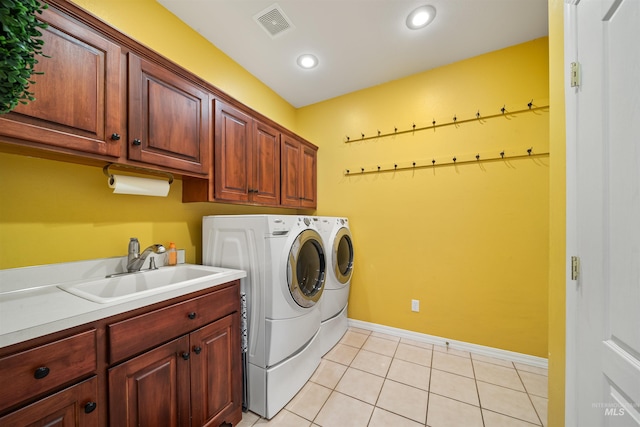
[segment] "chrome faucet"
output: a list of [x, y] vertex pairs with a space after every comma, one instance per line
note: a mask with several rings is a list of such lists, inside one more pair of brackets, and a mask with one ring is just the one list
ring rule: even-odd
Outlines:
[[167, 252], [164, 246], [160, 244], [155, 244], [148, 247], [141, 253], [139, 253], [140, 249], [140, 246], [137, 238], [130, 238], [128, 249], [127, 270], [130, 273], [139, 271], [143, 265], [146, 259], [152, 252], [157, 254], [161, 254]]

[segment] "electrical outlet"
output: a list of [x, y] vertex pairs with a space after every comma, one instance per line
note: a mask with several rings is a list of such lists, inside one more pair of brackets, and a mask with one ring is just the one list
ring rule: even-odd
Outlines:
[[420, 308], [419, 307], [420, 301], [418, 300], [412, 299], [411, 302], [411, 310], [414, 312], [419, 312]]

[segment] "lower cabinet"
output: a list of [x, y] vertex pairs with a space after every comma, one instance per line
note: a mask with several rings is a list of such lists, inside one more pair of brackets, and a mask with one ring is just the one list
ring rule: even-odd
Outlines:
[[236, 380], [242, 376], [241, 358], [237, 357], [240, 346], [240, 316], [238, 312], [200, 329], [189, 335], [192, 354], [190, 358], [191, 368], [191, 400], [192, 426], [224, 426], [238, 423], [241, 419], [242, 393], [241, 381]]
[[241, 373], [240, 359], [236, 356], [239, 346], [239, 316], [237, 312], [226, 317], [114, 367], [109, 370], [109, 402], [111, 426], [211, 426], [234, 425], [240, 421], [241, 391], [240, 382], [236, 380]]
[[109, 401], [110, 425], [117, 426], [188, 426], [190, 417], [189, 365], [188, 358], [189, 342], [188, 337], [181, 337], [109, 370]]
[[[96, 409], [96, 399], [98, 395], [98, 382], [95, 376], [80, 383], [39, 400], [25, 407], [0, 418], [0, 424], [4, 427], [45, 426], [78, 427], [96, 427], [100, 425], [99, 415]], [[6, 382], [5, 387], [9, 388]]]
[[201, 291], [89, 323], [0, 349], [0, 377], [3, 383], [0, 389], [0, 427], [44, 426], [93, 427], [145, 426], [152, 427], [213, 427], [238, 425], [242, 418], [242, 378], [239, 281], [235, 280]]

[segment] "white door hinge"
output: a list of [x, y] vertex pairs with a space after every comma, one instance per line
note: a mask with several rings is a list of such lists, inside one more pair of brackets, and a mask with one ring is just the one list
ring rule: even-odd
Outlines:
[[580, 63], [578, 62], [573, 62], [569, 65], [571, 65], [570, 70], [570, 77], [571, 87], [579, 87], [581, 82], [580, 79]]
[[575, 281], [577, 281], [579, 277], [580, 269], [580, 258], [576, 256], [572, 256], [571, 259], [571, 279]]

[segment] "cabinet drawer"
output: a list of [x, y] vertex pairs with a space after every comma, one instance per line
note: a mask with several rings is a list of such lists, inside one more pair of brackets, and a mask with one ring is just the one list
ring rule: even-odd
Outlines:
[[134, 355], [184, 334], [192, 331], [239, 309], [239, 288], [236, 281], [236, 285], [215, 291], [209, 294], [178, 303], [115, 323], [108, 326], [109, 348], [109, 359], [112, 364]]
[[98, 381], [96, 375], [87, 380], [37, 401], [32, 404], [0, 418], [0, 424], [4, 427], [45, 426], [62, 426], [95, 427], [100, 426], [99, 411], [94, 409], [98, 402]]
[[5, 357], [0, 360], [0, 376], [5, 382], [5, 386], [0, 388], [0, 410], [6, 408], [70, 382], [79, 377], [95, 372], [97, 367], [96, 348], [96, 329], [88, 331]]

